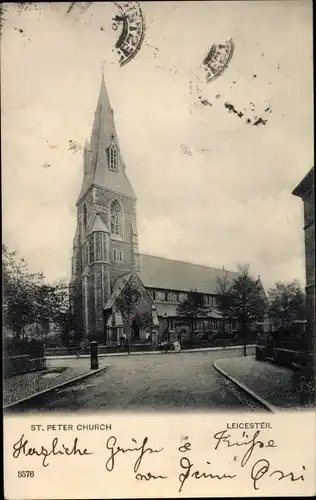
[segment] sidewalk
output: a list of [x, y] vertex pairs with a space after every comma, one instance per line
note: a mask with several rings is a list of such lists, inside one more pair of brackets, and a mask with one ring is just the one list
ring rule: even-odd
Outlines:
[[[185, 349], [181, 350], [181, 353], [186, 353], [203, 352], [224, 350], [239, 349], [243, 349], [243, 345], [235, 346], [228, 346], [224, 348], [222, 346], [216, 347], [209, 347], [199, 348]], [[164, 353], [163, 348], [162, 350], [144, 351], [140, 351], [130, 352], [129, 356], [136, 355], [151, 355]], [[100, 358], [116, 356], [128, 356], [128, 352], [116, 352], [114, 353], [99, 353], [98, 356]], [[75, 355], [69, 354], [71, 355], [66, 355], [46, 356], [46, 360], [55, 359], [76, 359]], [[254, 352], [255, 346], [253, 345], [247, 345], [247, 351], [254, 350], [249, 352]], [[90, 354], [81, 354], [79, 359], [90, 358]], [[173, 351], [169, 351], [169, 355], [175, 352]]]
[[57, 367], [47, 359], [47, 370], [18, 375], [8, 378], [4, 381], [3, 402], [5, 408], [20, 401], [27, 399], [41, 393], [87, 377], [105, 369], [106, 365], [104, 361], [99, 363], [99, 370], [91, 370], [89, 360], [80, 360], [71, 366], [61, 366]]
[[282, 411], [295, 408], [300, 409], [299, 393], [292, 390], [292, 379], [293, 373], [290, 369], [283, 367], [274, 365], [268, 362], [261, 362], [256, 360], [254, 356], [245, 357], [221, 359], [214, 362], [214, 367], [225, 376], [262, 402], [272, 411]]

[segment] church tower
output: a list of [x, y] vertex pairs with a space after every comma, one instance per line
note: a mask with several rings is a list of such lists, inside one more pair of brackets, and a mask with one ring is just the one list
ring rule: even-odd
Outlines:
[[111, 295], [114, 285], [119, 277], [132, 271], [139, 272], [138, 235], [136, 221], [136, 196], [126, 174], [126, 167], [121, 153], [115, 126], [113, 111], [111, 107], [103, 75], [92, 129], [90, 142], [85, 143], [83, 155], [83, 182], [77, 201], [77, 226], [73, 243], [72, 274], [70, 285], [70, 295], [71, 307], [76, 319], [77, 334], [83, 333], [84, 338], [91, 340], [103, 340], [105, 333], [105, 324], [104, 307]]

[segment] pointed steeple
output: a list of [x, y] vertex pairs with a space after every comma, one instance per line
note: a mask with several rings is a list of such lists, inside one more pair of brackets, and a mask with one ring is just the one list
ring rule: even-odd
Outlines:
[[[120, 193], [131, 197], [136, 198], [134, 191], [126, 175], [124, 162], [120, 152], [119, 144], [114, 121], [114, 115], [106, 87], [103, 70], [102, 69], [101, 84], [94, 119], [90, 143], [89, 162], [89, 169], [85, 171], [82, 188], [78, 200], [83, 196], [92, 184], [94, 184]], [[117, 168], [115, 171], [109, 169], [109, 150], [111, 146], [116, 150]]]
[[95, 173], [98, 161], [102, 160], [102, 152], [106, 150], [110, 145], [112, 136], [116, 137], [116, 132], [114, 122], [113, 111], [111, 107], [109, 98], [105, 84], [104, 75], [102, 71], [101, 84], [94, 119], [90, 143], [91, 144], [92, 156], [91, 158], [93, 170]]

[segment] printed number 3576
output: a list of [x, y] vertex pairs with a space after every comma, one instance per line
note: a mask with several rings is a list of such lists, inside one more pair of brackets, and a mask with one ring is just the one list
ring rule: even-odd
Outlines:
[[18, 478], [33, 478], [35, 474], [34, 470], [19, 470], [18, 473]]

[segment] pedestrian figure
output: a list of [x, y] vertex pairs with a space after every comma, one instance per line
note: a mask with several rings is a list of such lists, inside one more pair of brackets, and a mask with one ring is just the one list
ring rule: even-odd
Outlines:
[[80, 344], [80, 353], [84, 354], [84, 352], [86, 344], [85, 340], [82, 340]]
[[162, 337], [162, 341], [161, 346], [164, 347], [164, 353], [167, 354], [170, 348], [170, 333], [168, 329], [169, 328], [165, 328], [165, 331]]
[[175, 342], [173, 343], [175, 352], [181, 352], [181, 344], [178, 336], [177, 340], [173, 341]]
[[85, 343], [83, 340], [77, 344], [76, 354], [76, 358], [79, 358], [80, 356], [81, 351], [83, 353], [84, 351]]

